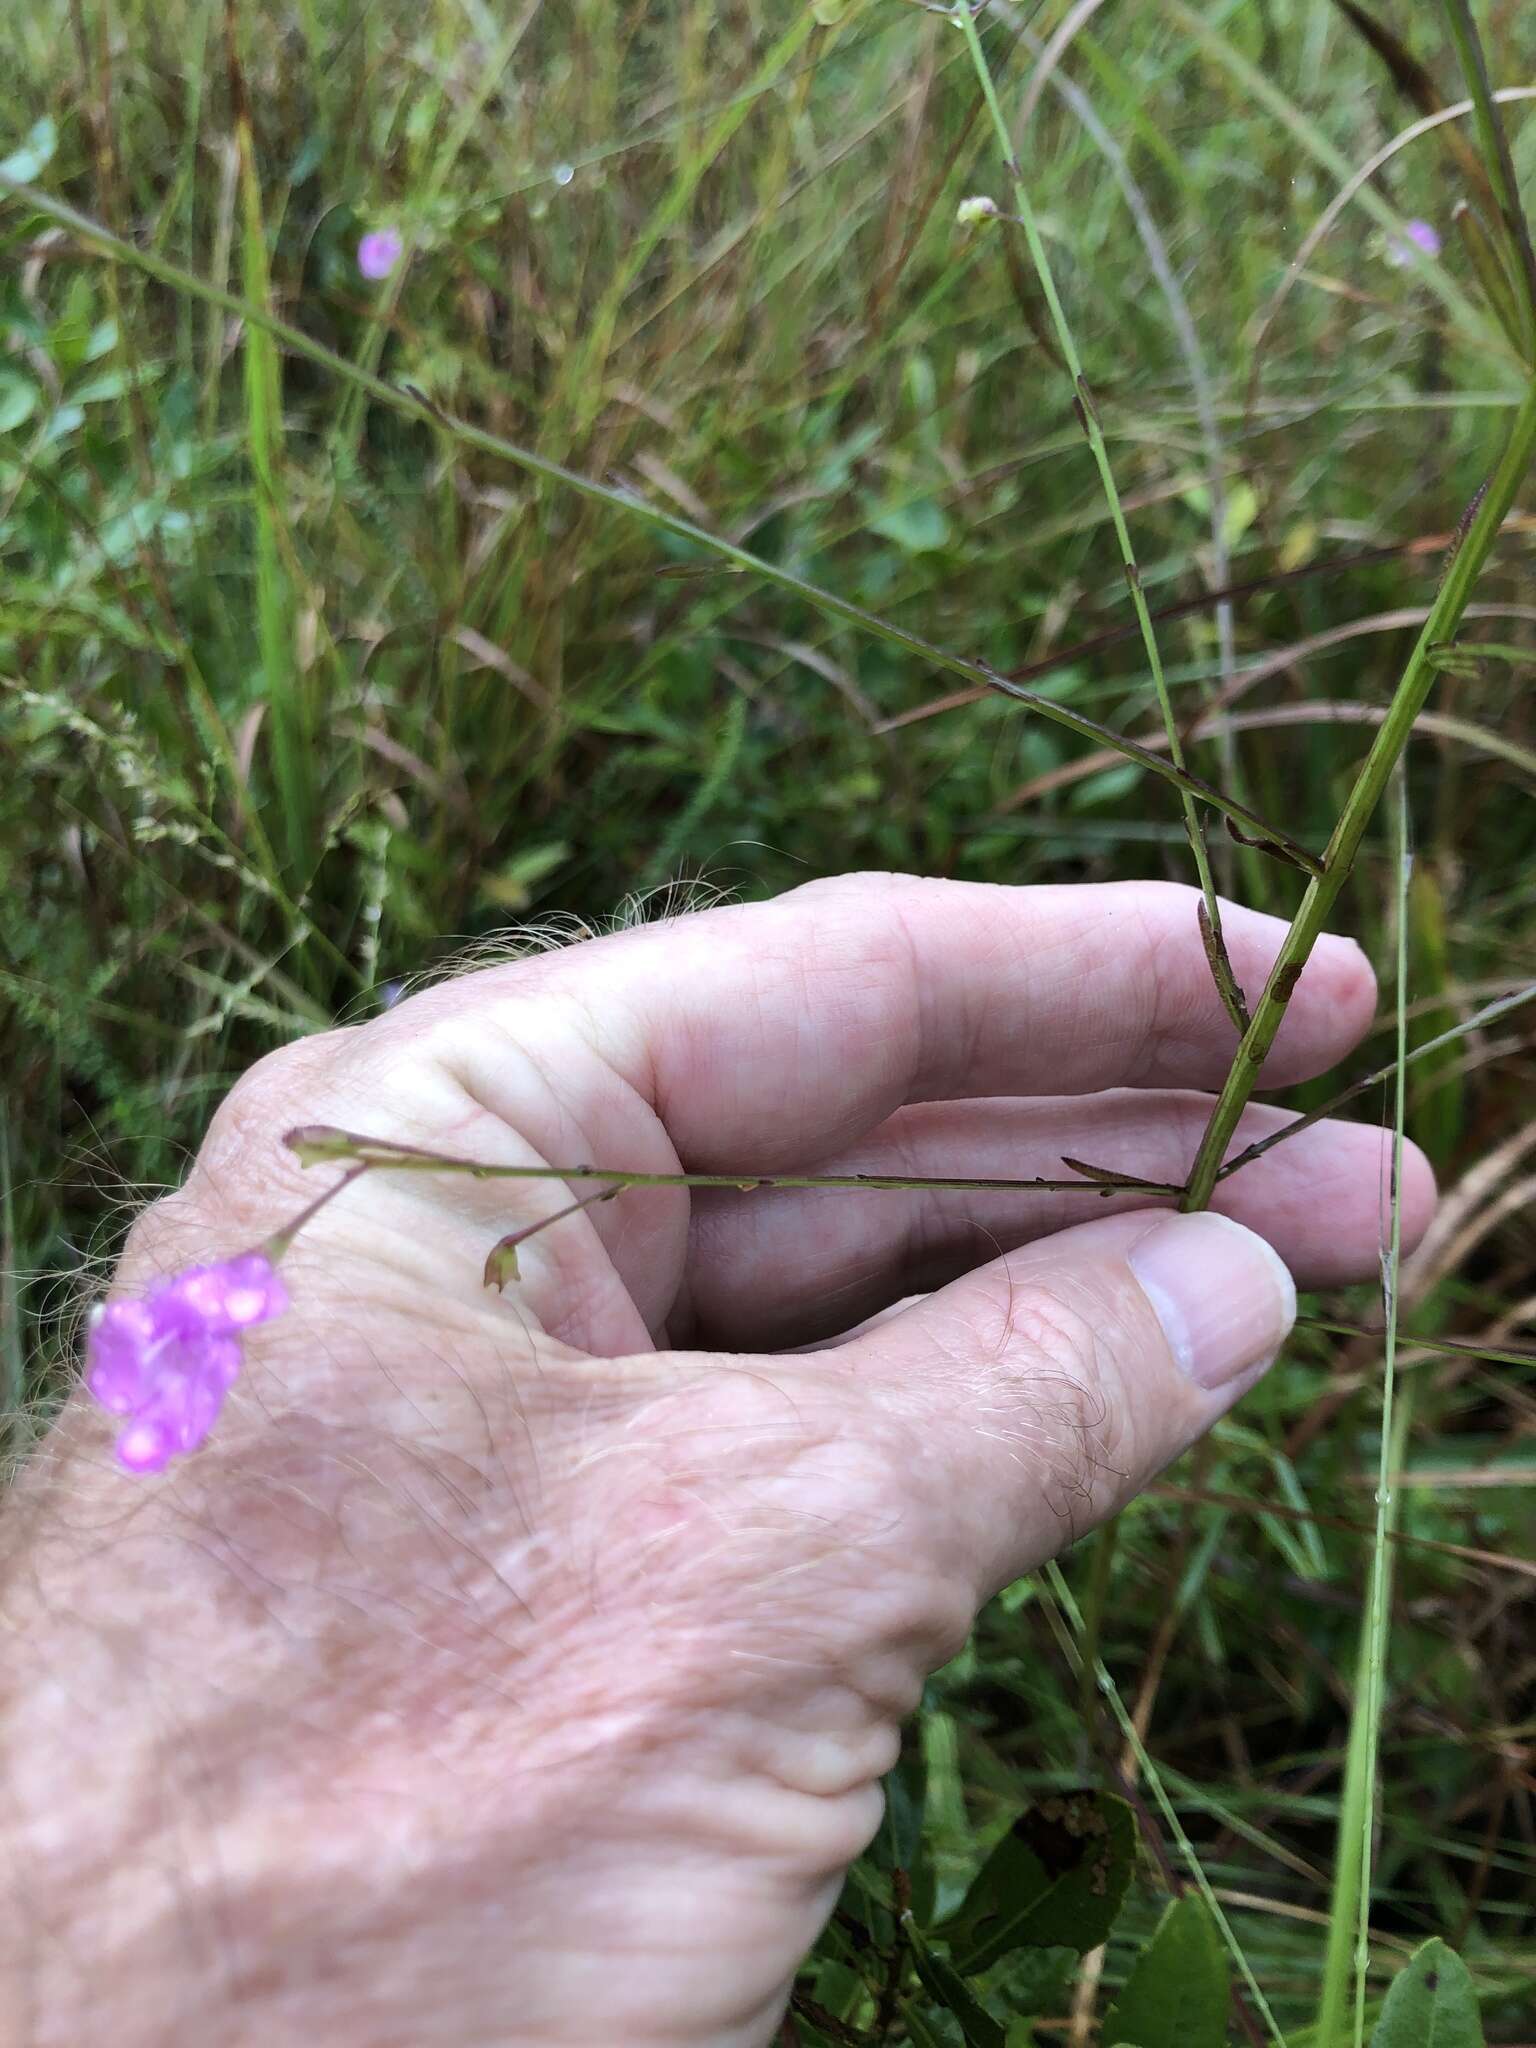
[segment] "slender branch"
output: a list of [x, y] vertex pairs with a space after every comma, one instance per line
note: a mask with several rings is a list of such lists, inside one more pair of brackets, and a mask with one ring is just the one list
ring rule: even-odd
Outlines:
[[1435, 658], [1454, 637], [1474, 586], [1536, 453], [1536, 383], [1526, 391], [1494, 473], [1472, 505], [1464, 539], [1454, 549], [1433, 606], [1324, 854], [1323, 873], [1310, 881], [1219, 1097], [1191, 1172], [1184, 1207], [1194, 1210], [1207, 1207], [1231, 1140], [1312, 949], [1325, 928], [1386, 784], [1406, 745], [1437, 674]]
[[[564, 1207], [501, 1238], [488, 1254], [483, 1271], [483, 1283], [488, 1288], [504, 1289], [507, 1282], [519, 1276], [518, 1251], [521, 1245], [553, 1224], [595, 1205], [613, 1200], [622, 1190], [613, 1185], [576, 1199]], [[353, 1173], [367, 1171], [366, 1167], [358, 1166]]]
[[[954, 19], [961, 27], [997, 138], [1017, 212], [1063, 357], [1074, 384], [1074, 406], [1093, 457], [1113, 528], [1167, 739], [1169, 758], [1182, 771], [1185, 767], [1183, 745], [1138, 564], [1095, 403], [1056, 282], [969, 0], [958, 0]], [[1224, 946], [1219, 902], [1200, 815], [1189, 790], [1181, 790], [1182, 807], [1203, 900], [1202, 933], [1217, 991], [1240, 1033], [1248, 1026], [1248, 1013]]]
[[[1396, 558], [1432, 555], [1443, 557], [1455, 538], [1454, 532], [1441, 532], [1372, 548], [1213, 589], [1159, 608], [1152, 616], [1158, 625], [1212, 609], [1220, 603], [1335, 575]], [[1007, 672], [1013, 682], [1029, 682], [1080, 664], [1106, 649], [1137, 636], [1134, 621], [1060, 647], [1033, 662]], [[954, 692], [878, 722], [871, 730], [877, 737], [978, 702], [987, 693], [980, 688]], [[1510, 532], [1529, 531], [1536, 521], [1517, 513], [1506, 524]], [[1245, 686], [1256, 678], [1246, 669], [1235, 680]]]
[[[1217, 1175], [1218, 1181], [1226, 1178], [1281, 1143], [1333, 1115], [1339, 1108], [1395, 1076], [1398, 1063], [1395, 1059], [1345, 1087], [1321, 1105], [1252, 1144], [1224, 1164]], [[1463, 1022], [1453, 1026], [1404, 1054], [1404, 1065], [1412, 1065], [1488, 1023], [1496, 1021], [1536, 997], [1536, 982], [1490, 1003]]]
[[[1469, 1340], [1456, 1340], [1437, 1335], [1398, 1331], [1396, 1341], [1399, 1349], [1412, 1349], [1470, 1358], [1481, 1363], [1536, 1367], [1536, 1350], [1526, 1351], [1488, 1347]], [[1387, 1333], [1384, 1326], [1375, 1328], [1329, 1318], [1298, 1316], [1295, 1327], [1360, 1339], [1383, 1340]]]
[[744, 1194], [764, 1189], [897, 1191], [934, 1190], [1031, 1193], [1096, 1191], [1104, 1197], [1128, 1191], [1169, 1198], [1181, 1194], [1181, 1185], [1110, 1174], [1096, 1167], [1073, 1179], [892, 1176], [854, 1173], [842, 1175], [648, 1173], [587, 1164], [571, 1166], [493, 1164], [319, 1125], [289, 1129], [282, 1140], [304, 1166], [333, 1162], [350, 1164], [354, 1169], [455, 1173], [478, 1180], [601, 1181], [613, 1190], [638, 1187], [677, 1187], [735, 1189]]
[[364, 369], [268, 311], [111, 232], [48, 193], [0, 172], [0, 194], [17, 198], [104, 257], [129, 264], [159, 282], [262, 329], [293, 351], [340, 377], [403, 416], [443, 432], [459, 444], [630, 515], [716, 555], [742, 571], [792, 594], [808, 605], [904, 651], [926, 664], [1006, 697], [1076, 733], [1115, 750], [1194, 799], [1212, 807], [1311, 874], [1321, 873], [1320, 861], [1278, 829], [1197, 776], [1067, 706], [1017, 684], [988, 665], [950, 652], [627, 490], [599, 482], [446, 412], [414, 387], [399, 387]]
[[318, 1195], [284, 1226], [270, 1235], [259, 1249], [274, 1263], [285, 1254], [300, 1231], [368, 1169], [366, 1162], [356, 1162], [338, 1181]]
[[1364, 1702], [1357, 1697], [1354, 1712], [1364, 1714], [1363, 1807], [1357, 1845], [1340, 1837], [1340, 1860], [1356, 1851], [1360, 1857], [1354, 2012], [1355, 2048], [1364, 2048], [1366, 1998], [1369, 1963], [1378, 1764], [1390, 1627], [1392, 1550], [1389, 1537], [1399, 1522], [1390, 1476], [1402, 1466], [1410, 1422], [1410, 1397], [1403, 1398], [1400, 1436], [1394, 1428], [1402, 1245], [1402, 1180], [1406, 1112], [1409, 838], [1407, 793], [1400, 774], [1395, 786], [1396, 832], [1396, 1072], [1389, 1199], [1390, 1217], [1388, 1241], [1383, 1251], [1384, 1362], [1374, 1526], [1364, 1662], [1367, 1681]]

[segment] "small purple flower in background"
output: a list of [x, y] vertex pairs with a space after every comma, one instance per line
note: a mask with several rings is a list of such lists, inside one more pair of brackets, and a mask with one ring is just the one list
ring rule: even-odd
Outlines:
[[240, 1332], [282, 1313], [288, 1304], [287, 1290], [264, 1252], [251, 1252], [221, 1263], [185, 1270], [143, 1297], [113, 1302], [97, 1312], [89, 1331], [86, 1386], [104, 1409], [130, 1419], [116, 1441], [119, 1464], [134, 1473], [159, 1471], [175, 1456], [195, 1450], [207, 1436], [241, 1367]]
[[1406, 223], [1404, 238], [1394, 240], [1389, 246], [1386, 259], [1395, 267], [1401, 268], [1411, 264], [1414, 250], [1433, 260], [1440, 256], [1442, 244], [1440, 235], [1431, 223], [1421, 219], [1412, 219]]
[[403, 240], [398, 230], [392, 227], [373, 230], [363, 235], [358, 243], [357, 260], [360, 273], [366, 280], [377, 281], [388, 277], [399, 262], [403, 249]]

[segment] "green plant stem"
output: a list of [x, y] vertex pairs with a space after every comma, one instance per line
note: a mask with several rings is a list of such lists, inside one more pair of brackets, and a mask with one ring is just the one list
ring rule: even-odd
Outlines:
[[1078, 734], [1133, 760], [1145, 770], [1218, 811], [1310, 875], [1322, 873], [1319, 859], [1252, 811], [1159, 754], [1041, 694], [1024, 688], [985, 664], [954, 654], [631, 492], [598, 482], [442, 410], [413, 388], [397, 386], [365, 370], [258, 305], [117, 236], [41, 189], [0, 172], [0, 193], [17, 198], [103, 256], [132, 265], [173, 290], [185, 292], [268, 333], [287, 348], [353, 384], [400, 415], [448, 435], [458, 443], [627, 514], [701, 548], [761, 581], [790, 592], [809, 606], [904, 651], [926, 665], [1002, 695]]
[[1491, 87], [1481, 44], [1469, 0], [1442, 0], [1443, 11], [1473, 103], [1475, 121], [1484, 163], [1514, 258], [1523, 294], [1517, 310], [1522, 345], [1527, 363], [1536, 363], [1536, 255], [1521, 201], [1507, 136]]
[[[1367, 1825], [1368, 1723], [1363, 1710], [1352, 1715], [1339, 1812], [1337, 1843], [1317, 2019], [1306, 2037], [1313, 2048], [1344, 2048], [1351, 1976], [1358, 1946], [1363, 1868], [1359, 1847], [1362, 1824]], [[1357, 1653], [1354, 1696], [1363, 1705], [1369, 1691], [1369, 1629], [1362, 1627]], [[1407, 1391], [1397, 1406], [1399, 1433], [1410, 1416]], [[1389, 1537], [1396, 1542], [1395, 1520], [1388, 1525]]]
[[1184, 1208], [1206, 1208], [1239, 1119], [1253, 1091], [1294, 989], [1347, 879], [1367, 827], [1438, 673], [1432, 655], [1453, 638], [1475, 584], [1536, 453], [1536, 385], [1533, 381], [1522, 400], [1500, 459], [1450, 560], [1435, 601], [1324, 854], [1322, 872], [1309, 883], [1217, 1102], [1191, 1171]]
[[[1074, 383], [1074, 404], [1092, 454], [1112, 523], [1167, 738], [1170, 759], [1181, 771], [1185, 769], [1184, 749], [1134, 549], [1094, 401], [1042, 237], [969, 0], [959, 0], [953, 18], [961, 25], [1004, 162], [1016, 209], [1064, 361]], [[1199, 812], [1188, 789], [1180, 797], [1209, 927], [1213, 974], [1220, 996], [1240, 1031], [1246, 1027], [1248, 1016], [1226, 957], [1222, 937], [1221, 911]]]
[[884, 1176], [880, 1175], [705, 1174], [633, 1172], [589, 1164], [566, 1166], [493, 1164], [365, 1136], [328, 1126], [302, 1126], [285, 1133], [283, 1142], [305, 1165], [339, 1162], [360, 1169], [455, 1173], [479, 1180], [603, 1181], [617, 1188], [648, 1187], [734, 1188], [746, 1193], [766, 1188], [868, 1190], [937, 1189], [980, 1192], [1066, 1192], [1094, 1190], [1104, 1197], [1128, 1191], [1170, 1197], [1182, 1192], [1177, 1184], [1118, 1178], [1106, 1184], [1085, 1176], [1072, 1179]]
[[[1399, 1520], [1390, 1477], [1404, 1462], [1410, 1408], [1405, 1401], [1401, 1410], [1402, 1442], [1395, 1435], [1396, 1356], [1400, 1295], [1402, 1184], [1406, 1106], [1407, 1000], [1410, 854], [1407, 795], [1400, 778], [1397, 788], [1397, 933], [1396, 988], [1397, 1053], [1390, 1188], [1390, 1230], [1383, 1266], [1384, 1322], [1383, 1385], [1365, 1662], [1364, 1810], [1359, 1831], [1360, 1882], [1355, 1968], [1355, 2048], [1364, 2048], [1377, 1773], [1390, 1623], [1391, 1541]], [[1341, 1841], [1340, 1857], [1348, 1856], [1351, 1844]]]
[[[286, 521], [283, 506], [283, 439], [280, 358], [271, 333], [258, 324], [249, 324], [243, 337], [246, 444], [252, 481], [258, 652], [270, 724], [273, 765], [283, 813], [287, 876], [300, 891], [307, 881], [314, 854], [313, 726], [305, 683], [296, 659], [293, 584], [285, 565]], [[271, 301], [266, 235], [252, 121], [238, 47], [238, 18], [232, 0], [226, 0], [225, 25], [240, 209], [242, 282], [246, 301], [265, 309]]]

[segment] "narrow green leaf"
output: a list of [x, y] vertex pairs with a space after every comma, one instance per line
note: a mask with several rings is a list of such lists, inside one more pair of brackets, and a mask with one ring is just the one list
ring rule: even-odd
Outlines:
[[1522, 348], [1521, 317], [1519, 302], [1496, 244], [1480, 214], [1467, 200], [1461, 200], [1453, 207], [1452, 218], [1460, 234], [1463, 245], [1491, 310], [1517, 352]]
[[1536, 251], [1522, 204], [1519, 183], [1501, 113], [1489, 77], [1486, 59], [1470, 0], [1443, 0], [1443, 11], [1473, 103], [1479, 146], [1521, 291], [1517, 305], [1524, 358], [1529, 362], [1536, 347]]
[[1496, 663], [1530, 667], [1536, 659], [1530, 648], [1499, 642], [1457, 642], [1446, 647], [1430, 649], [1429, 659], [1440, 672], [1462, 675], [1474, 680], [1481, 674], [1483, 663]]
[[1153, 1937], [1137, 1961], [1106, 2022], [1102, 2039], [1105, 2048], [1224, 2048], [1230, 1991], [1229, 1965], [1218, 1935], [1201, 1898], [1193, 1892], [1170, 1904]]
[[1371, 2039], [1371, 2048], [1483, 2048], [1484, 2039], [1474, 1986], [1464, 1963], [1441, 1939], [1431, 1939], [1417, 1951], [1392, 1984]]

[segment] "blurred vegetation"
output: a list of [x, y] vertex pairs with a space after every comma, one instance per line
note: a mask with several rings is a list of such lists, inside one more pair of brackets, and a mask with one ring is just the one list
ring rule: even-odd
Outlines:
[[[858, 864], [1009, 881], [1190, 874], [1173, 792], [999, 698], [910, 719], [953, 682], [616, 508], [588, 503], [400, 417], [222, 313], [92, 254], [22, 203], [0, 203], [0, 1375], [11, 1409], [59, 1382], [83, 1269], [109, 1255], [134, 1200], [178, 1177], [220, 1092], [270, 1044], [369, 1012], [468, 940], [562, 912], [598, 921], [681, 876], [752, 897]], [[1160, 730], [1107, 517], [1033, 277], [1006, 223], [957, 224], [962, 198], [1005, 194], [962, 37], [907, 0], [508, 0], [44, 0], [11, 16], [0, 157], [139, 247], [259, 301], [351, 360], [506, 438], [737, 539], [761, 556], [1135, 735]], [[1314, 847], [1323, 843], [1522, 380], [1452, 214], [1471, 178], [1448, 124], [1409, 143], [1303, 252], [1344, 178], [1459, 84], [1436, 7], [1381, 4], [1389, 64], [1336, 0], [1104, 8], [1078, 28], [1017, 141], [1135, 534], [1179, 715], [1211, 714], [1191, 762]], [[1067, 1560], [1088, 1647], [1113, 1673], [1256, 1975], [1293, 2043], [1311, 2041], [1372, 1512], [1381, 1344], [1303, 1332], [1283, 1370], [1113, 1530]], [[1445, 1934], [1471, 1965], [1490, 2043], [1536, 2039], [1536, 1679], [1530, 1369], [1407, 1348], [1416, 1401], [1402, 1487], [1377, 1856], [1379, 1985], [1424, 1935]], [[1033, 2016], [1038, 2041], [1086, 2041], [1161, 1915], [1181, 1859], [1053, 1599], [1026, 1583], [994, 1603], [970, 1648], [930, 1686], [877, 1848], [854, 1879], [785, 2040], [975, 2039], [902, 1951], [900, 1992], [881, 1993], [903, 1883], [941, 1917], [1030, 1799], [1089, 1783], [1133, 1798], [1142, 1863], [1105, 1952], [1021, 1949], [980, 1980], [996, 2013]], [[1532, 521], [1517, 514], [1478, 593], [1473, 636], [1515, 652], [1448, 671], [1409, 755], [1411, 1024], [1422, 1040], [1536, 973]], [[1507, 1346], [1536, 1314], [1531, 1028], [1519, 1012], [1411, 1071], [1409, 1129], [1434, 1153], [1455, 1217], [1405, 1287], [1407, 1328]], [[1015, 109], [1066, 6], [993, 6], [985, 36], [1005, 106]], [[1387, 963], [1393, 864], [1379, 835], [1346, 891], [1347, 923]], [[1286, 915], [1302, 878], [1212, 836], [1223, 888]], [[1502, 0], [1482, 10], [1496, 84], [1533, 77], [1536, 13]], [[388, 278], [359, 275], [359, 236], [388, 226], [405, 246]], [[1511, 105], [1517, 170], [1536, 190], [1536, 129]], [[1441, 255], [1408, 257], [1393, 221], [1432, 224]], [[1366, 1291], [1310, 1307], [1364, 1323], [1380, 1310]]]

